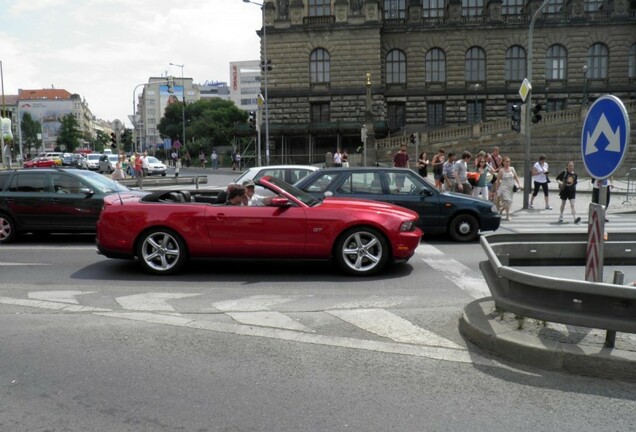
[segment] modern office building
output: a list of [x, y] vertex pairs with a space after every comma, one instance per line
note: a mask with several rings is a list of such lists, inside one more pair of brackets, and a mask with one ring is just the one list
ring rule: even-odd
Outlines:
[[250, 61], [239, 61], [230, 63], [230, 98], [238, 108], [247, 111], [254, 111], [258, 109], [257, 101], [259, 93], [261, 93], [261, 72], [260, 63], [257, 59]]
[[258, 30], [271, 70], [267, 72], [270, 146], [274, 154], [289, 155], [296, 161], [314, 162], [324, 160], [324, 154], [338, 147], [352, 150], [360, 145], [362, 124], [372, 125], [376, 138], [509, 118], [512, 105], [520, 102], [519, 90], [523, 80], [532, 72], [532, 100], [548, 111], [564, 110], [592, 102], [601, 95], [611, 93], [625, 100], [636, 99], [636, 0], [551, 0], [545, 3], [537, 0], [264, 0], [264, 29]]

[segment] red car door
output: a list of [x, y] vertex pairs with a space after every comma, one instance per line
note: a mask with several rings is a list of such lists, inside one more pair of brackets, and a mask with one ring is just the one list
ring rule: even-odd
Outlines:
[[215, 254], [221, 256], [254, 257], [301, 257], [305, 255], [306, 232], [307, 223], [306, 210], [298, 206], [284, 207], [218, 206], [210, 206], [206, 212], [206, 220], [209, 234]]

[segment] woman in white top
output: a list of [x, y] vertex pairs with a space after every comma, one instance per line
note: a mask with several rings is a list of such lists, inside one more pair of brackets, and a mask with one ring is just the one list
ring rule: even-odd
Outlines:
[[534, 190], [532, 194], [529, 206], [530, 208], [534, 208], [534, 200], [537, 195], [540, 188], [544, 189], [543, 190], [545, 201], [545, 210], [550, 210], [553, 208], [549, 205], [549, 201], [548, 186], [549, 180], [547, 176], [549, 171], [548, 163], [546, 161], [546, 155], [540, 155], [538, 162], [535, 163], [532, 169], [532, 173], [534, 185]]

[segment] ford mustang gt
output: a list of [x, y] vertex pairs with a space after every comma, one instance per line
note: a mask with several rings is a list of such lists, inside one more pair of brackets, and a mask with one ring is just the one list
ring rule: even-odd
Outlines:
[[350, 198], [331, 198], [319, 200], [277, 178], [267, 176], [256, 181], [257, 195], [268, 197], [266, 206], [227, 205], [196, 202], [188, 192], [159, 191], [141, 197], [128, 194], [105, 197], [97, 228], [97, 252], [109, 258], [137, 259], [143, 268], [152, 274], [176, 274], [191, 258], [308, 259], [333, 259], [344, 273], [352, 275], [371, 275], [380, 271], [390, 262], [406, 262], [413, 255], [422, 235], [421, 230], [415, 226], [418, 216], [416, 212], [390, 204]]

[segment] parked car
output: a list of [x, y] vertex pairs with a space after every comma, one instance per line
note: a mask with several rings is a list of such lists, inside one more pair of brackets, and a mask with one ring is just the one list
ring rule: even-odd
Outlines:
[[62, 166], [62, 155], [64, 155], [60, 152], [45, 152], [37, 155], [34, 159], [45, 159], [54, 160], [56, 164], [56, 166]]
[[29, 160], [23, 163], [23, 168], [46, 168], [57, 167], [58, 163], [56, 159], [48, 157], [42, 156], [41, 157], [37, 157], [31, 160]]
[[81, 154], [75, 153], [64, 153], [62, 157], [62, 166], [77, 168], [81, 167], [81, 164], [83, 157]]
[[456, 193], [440, 193], [429, 179], [423, 178], [413, 171], [403, 168], [373, 167], [351, 167], [349, 168], [329, 168], [318, 171], [306, 177], [295, 185], [299, 188], [318, 198], [328, 196], [350, 198], [363, 198], [391, 203], [411, 209], [420, 215], [417, 224], [426, 234], [447, 233], [454, 241], [475, 241], [481, 231], [493, 231], [499, 228], [501, 218], [495, 206], [491, 202]]
[[104, 197], [113, 194], [123, 197], [126, 193], [139, 194], [104, 176], [94, 172], [75, 169], [66, 169], [54, 168], [33, 170], [24, 169], [0, 171], [0, 244], [14, 241], [19, 234], [31, 232], [53, 233], [58, 232], [95, 232], [97, 220], [102, 209]]
[[119, 159], [119, 155], [110, 153], [112, 154], [103, 154], [100, 158], [98, 164], [98, 172], [111, 174], [115, 169], [116, 164]]
[[167, 170], [167, 166], [160, 161], [156, 157], [148, 156], [148, 175], [159, 175], [166, 176]]
[[265, 189], [261, 194], [271, 194], [271, 203], [262, 207], [207, 204], [193, 201], [190, 194], [176, 191], [159, 191], [143, 197], [105, 197], [103, 210], [98, 221], [97, 245], [99, 253], [110, 258], [137, 259], [144, 269], [153, 274], [173, 274], [182, 269], [189, 258], [202, 258], [333, 259], [345, 273], [353, 275], [369, 275], [379, 272], [389, 262], [405, 262], [413, 255], [423, 233], [413, 225], [418, 218], [415, 212], [390, 204], [351, 199], [327, 199], [320, 201], [277, 178], [266, 176], [255, 183]]
[[243, 172], [240, 177], [235, 180], [236, 183], [241, 184], [245, 181], [250, 180], [254, 181], [265, 176], [272, 176], [280, 179], [290, 184], [294, 184], [309, 174], [319, 169], [320, 168], [309, 165], [276, 165], [270, 166], [252, 167]]
[[86, 154], [82, 162], [82, 168], [84, 169], [97, 171], [99, 168], [99, 162], [102, 155], [98, 153], [96, 153]]

